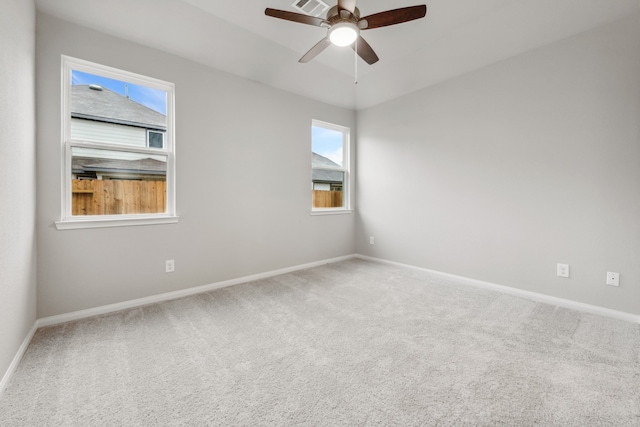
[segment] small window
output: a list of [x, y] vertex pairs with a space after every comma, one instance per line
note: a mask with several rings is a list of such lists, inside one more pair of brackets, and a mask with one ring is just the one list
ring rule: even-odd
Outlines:
[[160, 149], [164, 148], [164, 132], [154, 131], [149, 130], [147, 133], [147, 138], [148, 146], [151, 148], [160, 148]]
[[349, 205], [349, 128], [314, 120], [312, 124], [312, 183], [311, 187], [312, 193], [312, 211], [317, 212], [330, 212], [349, 211]]
[[141, 223], [175, 222], [175, 194], [173, 110], [174, 100], [174, 84], [94, 63], [63, 56], [63, 133], [62, 150], [63, 172], [63, 205], [62, 220], [56, 223], [59, 229], [98, 226], [129, 225]]

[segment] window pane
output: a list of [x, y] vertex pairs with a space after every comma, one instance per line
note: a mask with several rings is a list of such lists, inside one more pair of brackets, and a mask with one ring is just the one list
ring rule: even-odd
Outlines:
[[344, 194], [343, 190], [345, 173], [342, 171], [319, 169], [314, 168], [312, 171], [312, 204], [313, 208], [338, 208], [344, 206]]
[[149, 143], [149, 147], [152, 148], [160, 148], [160, 149], [164, 148], [164, 135], [163, 133], [155, 132], [149, 132], [148, 135]]
[[143, 147], [147, 147], [147, 132], [151, 130], [161, 134], [166, 132], [167, 124], [167, 92], [119, 80], [104, 77], [72, 69], [71, 74], [70, 106], [71, 134], [71, 139], [86, 141], [95, 141]]
[[167, 155], [152, 155], [111, 150], [104, 150], [72, 147], [72, 215], [112, 215], [154, 213], [164, 213], [166, 209], [166, 177]]
[[343, 148], [344, 136], [342, 132], [317, 126], [312, 126], [312, 146], [313, 158], [312, 160], [313, 166], [319, 166], [341, 168], [343, 167]]

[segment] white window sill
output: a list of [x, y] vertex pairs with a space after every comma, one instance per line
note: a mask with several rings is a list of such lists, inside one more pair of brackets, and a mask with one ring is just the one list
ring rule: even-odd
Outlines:
[[167, 215], [142, 216], [136, 215], [123, 217], [123, 216], [103, 218], [93, 216], [91, 217], [76, 217], [55, 222], [56, 230], [85, 229], [95, 228], [116, 227], [150, 225], [167, 224], [178, 223], [179, 216]]
[[311, 211], [311, 216], [319, 215], [317, 216], [326, 215], [350, 214], [354, 211], [350, 209], [334, 209], [329, 208], [325, 209], [315, 209]]

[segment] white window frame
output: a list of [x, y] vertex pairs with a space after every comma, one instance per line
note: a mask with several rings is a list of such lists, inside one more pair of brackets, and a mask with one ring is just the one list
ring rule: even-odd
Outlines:
[[[343, 193], [343, 206], [336, 208], [317, 208], [313, 207], [313, 203], [310, 199], [311, 215], [352, 214], [351, 203], [351, 190], [350, 157], [351, 150], [350, 145], [350, 128], [343, 126], [331, 123], [313, 119], [312, 122], [312, 127], [320, 127], [340, 132], [343, 136], [343, 156], [342, 167], [338, 168], [325, 167], [321, 168], [311, 166], [311, 176], [314, 169], [318, 169], [344, 172]], [[312, 157], [312, 148], [313, 138], [310, 145], [310, 154]], [[309, 197], [312, 199], [311, 192]]]
[[[62, 169], [61, 178], [62, 187], [61, 208], [61, 219], [55, 222], [57, 230], [108, 227], [177, 223], [179, 218], [176, 213], [175, 156], [175, 104], [174, 97], [175, 87], [173, 83], [168, 82], [103, 65], [67, 56], [62, 55], [62, 73], [61, 96], [62, 101], [61, 134], [61, 165]], [[71, 102], [70, 98], [71, 86], [71, 70], [85, 72], [165, 91], [167, 95], [167, 126], [164, 142], [166, 146], [162, 149], [145, 147], [134, 147], [112, 143], [93, 141], [75, 140], [71, 139]], [[166, 212], [153, 214], [101, 215], [79, 216], [72, 215], [72, 151], [73, 147], [114, 150], [155, 155], [161, 154], [167, 156], [166, 186]]]

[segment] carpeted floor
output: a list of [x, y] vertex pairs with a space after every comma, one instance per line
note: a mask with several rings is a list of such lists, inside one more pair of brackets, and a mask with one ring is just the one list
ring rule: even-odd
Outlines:
[[0, 426], [156, 426], [161, 425], [220, 426], [640, 426], [640, 326], [437, 279], [423, 272], [354, 259], [194, 296], [38, 330], [0, 402]]

